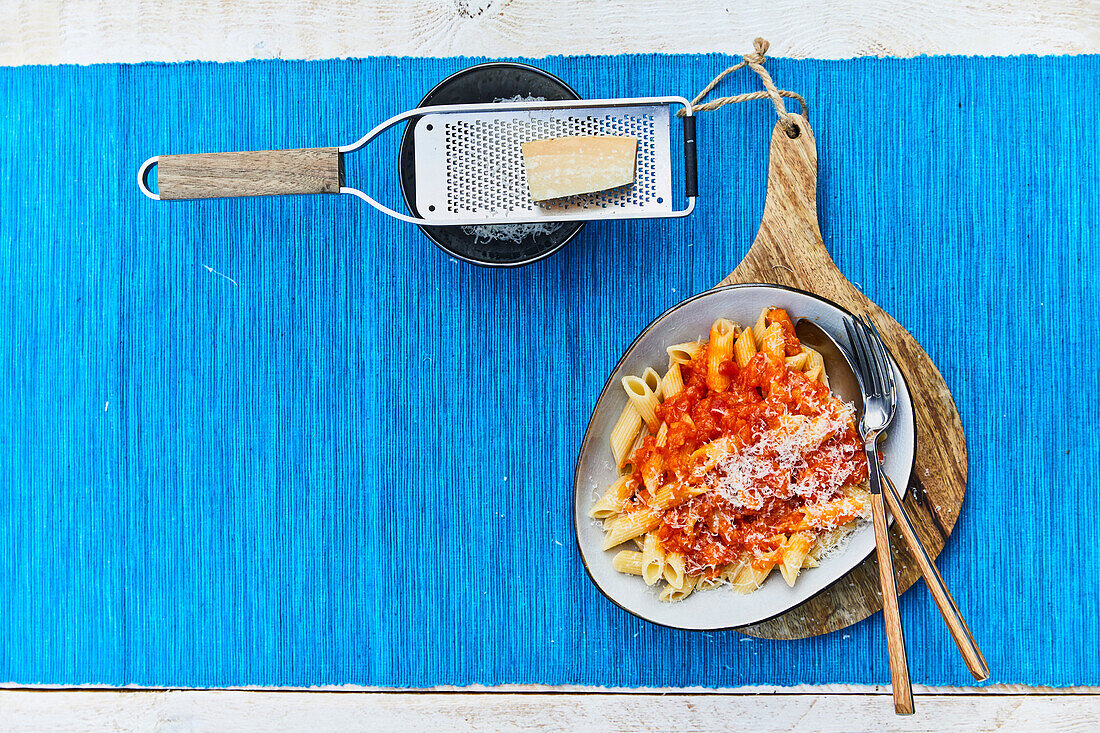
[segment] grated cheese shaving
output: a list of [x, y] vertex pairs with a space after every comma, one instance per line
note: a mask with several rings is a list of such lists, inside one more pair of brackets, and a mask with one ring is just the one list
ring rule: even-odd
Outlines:
[[837, 408], [814, 418], [797, 415], [786, 415], [778, 428], [762, 432], [756, 441], [740, 450], [726, 453], [717, 462], [717, 471], [708, 475], [714, 490], [736, 509], [760, 510], [768, 498], [795, 495], [807, 497], [816, 492], [831, 495], [841, 488], [851, 476], [851, 471], [819, 472], [807, 471], [810, 465], [807, 459], [811, 453], [823, 449], [827, 457], [840, 458], [845, 455], [840, 445], [823, 446], [827, 440], [848, 425], [855, 412], [851, 404], [841, 403]]
[[528, 224], [500, 224], [469, 226], [463, 226], [462, 231], [469, 236], [473, 236], [478, 244], [494, 241], [517, 243], [529, 236], [533, 237], [542, 234], [552, 234], [562, 226], [560, 223], [532, 223]]

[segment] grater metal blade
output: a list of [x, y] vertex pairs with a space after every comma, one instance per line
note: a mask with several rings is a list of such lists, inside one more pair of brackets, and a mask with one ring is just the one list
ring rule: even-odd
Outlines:
[[[669, 106], [638, 105], [626, 107], [600, 107], [578, 110], [574, 108], [457, 114], [429, 114], [415, 122], [415, 171], [417, 182], [417, 210], [435, 225], [458, 219], [481, 218], [500, 222], [539, 221], [560, 221], [564, 215], [578, 214], [588, 218], [618, 218], [625, 212], [665, 217], [673, 210], [672, 201]], [[587, 136], [622, 136], [638, 138], [635, 183], [612, 190], [541, 202], [531, 200], [520, 146], [527, 141], [580, 135]]]
[[[383, 130], [402, 120], [414, 117], [416, 207], [422, 217], [411, 217], [387, 208], [357, 189], [342, 187], [340, 192], [356, 195], [384, 213], [409, 222], [436, 225], [505, 224], [687, 216], [695, 207], [695, 179], [694, 121], [688, 101], [680, 96], [654, 98], [509, 102], [493, 104], [451, 105], [414, 109], [390, 119], [355, 143], [340, 149], [341, 153], [357, 151]], [[639, 142], [635, 183], [617, 189], [542, 202], [531, 200], [520, 145], [532, 140], [575, 135], [611, 135], [637, 137]], [[685, 176], [686, 208], [676, 210], [673, 205], [671, 139], [671, 105], [680, 104], [688, 111], [685, 121]]]

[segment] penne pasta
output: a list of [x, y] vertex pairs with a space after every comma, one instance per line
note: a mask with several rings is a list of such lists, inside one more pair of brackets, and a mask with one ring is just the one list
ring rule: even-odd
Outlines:
[[635, 491], [630, 476], [623, 475], [601, 496], [589, 511], [589, 516], [598, 519], [605, 519], [621, 512], [624, 506]]
[[804, 351], [794, 356], [786, 357], [785, 361], [787, 368], [799, 371], [804, 371], [809, 356], [807, 352]]
[[694, 341], [677, 344], [667, 347], [666, 351], [669, 356], [670, 367], [676, 364], [688, 363], [696, 358], [702, 353], [704, 346], [702, 342], [698, 341]]
[[[828, 547], [828, 542], [831, 532], [827, 533], [818, 537], [814, 542], [804, 562], [804, 567], [811, 567], [816, 566], [823, 553]], [[812, 562], [812, 565], [807, 564]]]
[[700, 576], [695, 585], [695, 590], [710, 590], [718, 587], [724, 583], [724, 580], [719, 576], [710, 577]]
[[703, 482], [692, 485], [687, 485], [679, 483], [665, 485], [658, 490], [650, 502], [651, 508], [659, 511], [663, 511], [674, 508], [694, 497], [710, 491], [710, 486]]
[[710, 341], [707, 348], [707, 386], [710, 390], [719, 392], [727, 390], [731, 380], [730, 376], [722, 373], [721, 368], [724, 363], [730, 360], [733, 354], [733, 345], [737, 335], [737, 326], [726, 318], [720, 318], [713, 323], [710, 332]]
[[861, 517], [867, 512], [870, 506], [870, 497], [864, 491], [828, 501], [802, 507], [801, 511], [805, 517], [805, 524], [797, 528], [801, 530], [815, 528], [825, 530], [848, 522]]
[[802, 568], [805, 559], [813, 542], [813, 535], [807, 532], [803, 532], [791, 536], [785, 544], [781, 551], [780, 571], [788, 586], [793, 587], [796, 579]]
[[[632, 405], [645, 423], [650, 432], [655, 432], [659, 426], [659, 421], [656, 415], [656, 409], [659, 404], [659, 399], [655, 388], [651, 386], [647, 380], [637, 376], [632, 375], [622, 378], [622, 384]], [[659, 388], [659, 378], [657, 384]]]
[[782, 329], [778, 323], [773, 323], [767, 327], [761, 340], [760, 345], [760, 351], [780, 360], [785, 360], [785, 338]]
[[679, 589], [669, 585], [664, 588], [659, 596], [659, 600], [666, 602], [678, 602], [683, 600], [689, 596], [695, 588], [698, 581], [698, 576], [688, 576], [683, 584]]
[[803, 352], [807, 356], [807, 360], [802, 369], [807, 370], [816, 367], [824, 368], [824, 360], [822, 355], [817, 351], [804, 345]]
[[656, 495], [661, 486], [661, 482], [664, 475], [664, 458], [659, 454], [655, 454], [650, 456], [640, 468], [643, 484], [651, 496]]
[[766, 318], [769, 308], [765, 308], [760, 313], [753, 327], [754, 334], [758, 344], [762, 339], [767, 326]]
[[662, 422], [660, 428], [659, 428], [655, 437], [655, 445], [659, 447], [663, 447], [667, 445], [668, 431], [668, 423]]
[[629, 399], [611, 433], [610, 440], [613, 456], [617, 467], [621, 469], [628, 461], [636, 438], [642, 426], [643, 421], [634, 404]]
[[747, 557], [744, 557], [738, 561], [724, 566], [719, 573], [719, 577], [726, 583], [733, 583], [741, 571], [748, 563]]
[[657, 538], [656, 533], [650, 532], [645, 535], [642, 547], [641, 560], [642, 570], [641, 574], [646, 584], [652, 586], [663, 577], [665, 565], [665, 553]]
[[805, 353], [807, 353], [807, 361], [804, 370], [808, 379], [819, 382], [828, 387], [828, 382], [825, 370], [824, 360], [821, 354], [815, 350], [808, 347], [804, 347]]
[[661, 399], [666, 400], [680, 393], [684, 387], [682, 376], [679, 363], [673, 363], [661, 381], [660, 388]]
[[709, 471], [723, 458], [739, 451], [741, 441], [738, 436], [727, 436], [703, 445], [692, 453], [692, 460], [698, 462], [700, 470]]
[[744, 368], [757, 352], [756, 342], [753, 329], [745, 329], [735, 341], [734, 350], [735, 359], [739, 367]]
[[784, 309], [776, 307], [769, 309], [767, 316], [769, 326], [774, 325], [779, 326], [781, 332], [783, 336], [784, 352], [784, 356], [793, 356], [801, 351], [801, 345], [797, 338], [794, 325], [788, 313]]
[[612, 562], [615, 569], [619, 572], [634, 575], [642, 575], [642, 553], [633, 551], [620, 551], [614, 557]]
[[663, 576], [667, 583], [672, 587], [678, 589], [682, 589], [686, 579], [688, 577], [685, 571], [685, 559], [683, 554], [678, 552], [666, 553], [665, 558]]
[[647, 430], [644, 429], [639, 431], [632, 446], [629, 451], [631, 459], [627, 464], [633, 468], [638, 468], [637, 466], [633, 466], [633, 458], [637, 451], [643, 446], [645, 439], [649, 434]]
[[774, 560], [759, 566], [755, 565], [751, 562], [747, 562], [743, 565], [735, 578], [730, 582], [734, 591], [744, 594], [753, 592], [759, 588], [767, 578], [774, 566]]
[[660, 522], [660, 513], [652, 510], [642, 509], [632, 512], [619, 515], [605, 536], [603, 549], [608, 550], [636, 537], [644, 534], [656, 528]]
[[815, 567], [823, 557], [855, 529], [857, 524], [856, 519], [827, 531], [818, 537], [808, 553], [804, 567]]

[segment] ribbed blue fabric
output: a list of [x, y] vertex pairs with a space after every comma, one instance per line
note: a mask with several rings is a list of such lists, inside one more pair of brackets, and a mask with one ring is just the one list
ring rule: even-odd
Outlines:
[[[432, 84], [473, 60], [382, 58], [350, 61], [0, 68], [0, 680], [21, 683], [97, 683], [163, 686], [563, 683], [635, 686], [888, 682], [881, 617], [824, 637], [789, 643], [657, 628], [616, 609], [590, 585], [573, 544], [570, 503], [575, 455], [598, 390], [623, 349], [654, 316], [730, 273], [751, 242], [761, 213], [773, 110], [763, 102], [703, 115], [699, 124], [702, 199], [691, 218], [594, 224], [551, 259], [514, 271], [487, 271], [448, 258], [410, 226], [383, 217], [349, 196], [164, 203], [147, 200], [134, 186], [138, 164], [155, 153], [344, 145], [393, 113], [412, 107]], [[769, 60], [775, 79], [809, 99], [821, 160], [819, 198], [823, 238], [843, 272], [914, 334], [937, 362], [961, 409], [970, 449], [970, 486], [940, 566], [990, 663], [994, 683], [1100, 684], [1098, 448], [1092, 400], [1100, 386], [1093, 355], [1100, 239], [1099, 57]], [[691, 94], [732, 61], [726, 56], [555, 57], [535, 62], [591, 97]], [[962, 685], [971, 681], [924, 587], [918, 584], [901, 602], [915, 682]], [[396, 132], [357, 157], [352, 183], [396, 204]], [[726, 80], [723, 93], [756, 88], [747, 76]]]

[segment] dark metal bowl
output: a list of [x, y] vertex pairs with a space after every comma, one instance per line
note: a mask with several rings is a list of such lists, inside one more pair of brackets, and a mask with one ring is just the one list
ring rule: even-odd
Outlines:
[[[488, 103], [517, 96], [542, 97], [550, 101], [581, 98], [574, 90], [558, 77], [529, 65], [507, 62], [492, 62], [473, 66], [455, 73], [440, 82], [420, 101], [419, 106], [477, 103]], [[518, 242], [494, 240], [478, 242], [476, 237], [463, 231], [463, 227], [451, 227], [419, 225], [424, 234], [441, 249], [459, 259], [478, 265], [492, 267], [513, 267], [528, 264], [551, 255], [575, 237], [585, 222], [564, 222], [551, 233], [527, 235]], [[416, 193], [413, 129], [416, 118], [411, 118], [403, 133], [399, 154], [399, 176], [403, 198], [412, 215], [421, 216], [415, 205]]]

